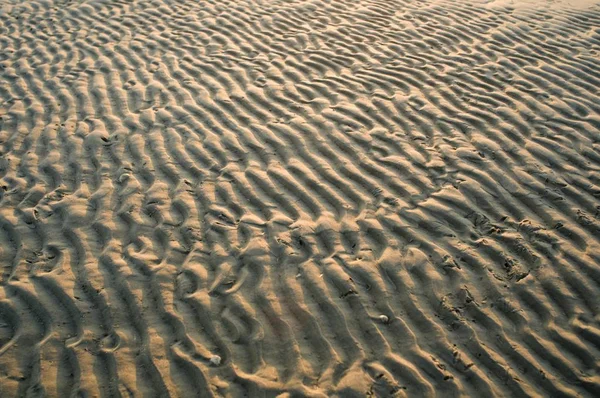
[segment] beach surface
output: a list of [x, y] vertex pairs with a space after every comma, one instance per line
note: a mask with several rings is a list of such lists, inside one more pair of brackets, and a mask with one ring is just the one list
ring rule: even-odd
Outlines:
[[0, 1], [0, 397], [599, 397], [600, 385], [600, 1], [465, 0], [113, 1]]

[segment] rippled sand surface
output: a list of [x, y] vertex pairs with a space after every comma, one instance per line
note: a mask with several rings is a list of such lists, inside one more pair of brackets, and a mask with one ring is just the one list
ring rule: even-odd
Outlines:
[[0, 397], [531, 397], [600, 397], [600, 4], [596, 1], [464, 1], [356, 0], [222, 1], [14, 1], [0, 0]]

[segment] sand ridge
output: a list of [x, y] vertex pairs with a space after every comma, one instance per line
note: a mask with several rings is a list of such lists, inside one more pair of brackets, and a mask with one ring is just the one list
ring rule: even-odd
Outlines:
[[506, 2], [345, 0], [277, 1], [54, 1], [0, 2], [0, 395], [69, 397], [208, 396], [378, 396], [598, 396], [600, 273], [600, 6], [573, 7], [564, 2], [547, 7], [516, 7]]

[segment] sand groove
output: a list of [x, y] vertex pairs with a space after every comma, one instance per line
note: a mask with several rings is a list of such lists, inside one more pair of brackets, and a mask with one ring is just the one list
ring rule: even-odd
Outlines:
[[297, 396], [600, 396], [600, 267], [600, 6], [577, 8], [548, 3], [546, 8], [495, 2], [381, 0], [241, 1], [35, 1], [0, 1], [0, 397], [9, 396]]

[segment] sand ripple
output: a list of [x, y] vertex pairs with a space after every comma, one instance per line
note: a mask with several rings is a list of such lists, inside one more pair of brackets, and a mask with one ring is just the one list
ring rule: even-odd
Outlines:
[[358, 396], [549, 396], [600, 396], [600, 305], [600, 8], [512, 7], [508, 2], [328, 0], [294, 1], [56, 1], [1, 1], [0, 14], [0, 396], [173, 396]]

